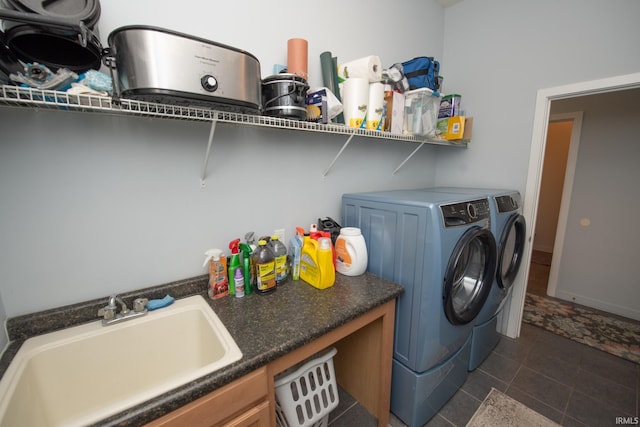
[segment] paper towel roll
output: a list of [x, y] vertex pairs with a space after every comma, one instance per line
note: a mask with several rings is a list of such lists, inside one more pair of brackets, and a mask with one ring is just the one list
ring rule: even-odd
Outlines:
[[338, 75], [340, 79], [344, 80], [355, 77], [368, 79], [369, 82], [377, 82], [382, 80], [382, 67], [380, 57], [373, 55], [358, 59], [339, 65], [338, 70]]
[[357, 128], [361, 127], [364, 123], [369, 97], [369, 83], [367, 78], [348, 78], [343, 84], [343, 95], [342, 99], [345, 124], [350, 127]]
[[295, 74], [307, 80], [308, 80], [308, 44], [307, 40], [299, 38], [293, 38], [288, 40], [287, 45], [287, 69], [288, 73]]
[[365, 128], [371, 130], [384, 130], [382, 118], [384, 107], [384, 84], [380, 82], [369, 83], [369, 94]]

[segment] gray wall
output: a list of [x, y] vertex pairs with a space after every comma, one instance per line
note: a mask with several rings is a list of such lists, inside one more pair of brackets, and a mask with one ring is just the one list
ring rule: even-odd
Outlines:
[[[282, 7], [255, 0], [227, 2], [182, 1], [178, 8], [161, 9], [151, 1], [104, 1], [100, 29], [103, 41], [112, 29], [126, 24], [153, 24], [204, 37], [248, 50], [260, 59], [265, 77], [274, 63], [286, 62], [286, 39], [299, 36], [309, 39], [311, 84], [319, 84], [319, 54], [326, 49], [347, 60], [377, 53], [386, 65], [426, 53], [441, 58], [446, 92], [463, 93], [464, 110], [475, 117], [474, 140], [468, 150], [431, 147], [420, 150], [395, 177], [390, 173], [413, 148], [412, 144], [359, 139], [352, 143], [324, 181], [319, 176], [345, 141], [342, 137], [225, 126], [216, 135], [207, 186], [201, 190], [198, 182], [209, 128], [201, 124], [59, 112], [0, 109], [0, 194], [3, 198], [0, 252], [0, 292], [9, 316], [200, 274], [203, 250], [213, 246], [224, 247], [229, 240], [251, 230], [262, 233], [284, 226], [289, 231], [324, 215], [339, 217], [339, 199], [342, 192], [384, 188], [418, 187], [431, 184], [515, 187], [524, 192], [536, 93], [539, 89], [640, 71], [640, 58], [636, 54], [640, 31], [634, 20], [640, 15], [640, 1], [577, 0], [557, 1], [466, 0], [444, 10], [434, 1], [366, 2], [325, 2], [320, 5], [295, 4], [293, 14], [285, 15]], [[278, 189], [255, 178], [259, 169], [275, 164], [264, 174], [286, 180]], [[249, 186], [250, 191], [227, 191], [233, 184]], [[395, 19], [381, 18], [388, 9]]]
[[463, 106], [468, 115], [474, 116], [474, 141], [463, 157], [452, 152], [441, 151], [438, 156], [436, 178], [438, 184], [467, 185], [471, 182], [479, 186], [516, 188], [524, 192], [531, 144], [535, 102], [538, 90], [585, 81], [626, 74], [640, 71], [640, 56], [636, 55], [640, 31], [636, 21], [640, 13], [640, 2], [633, 0], [608, 1], [604, 0], [525, 1], [501, 0], [465, 0], [446, 9], [443, 67], [445, 92], [461, 93]]
[[[253, 229], [259, 236], [283, 227], [291, 237], [296, 226], [307, 226], [324, 215], [340, 220], [340, 197], [345, 192], [380, 189], [423, 187], [434, 183], [436, 147], [424, 147], [394, 176], [392, 171], [416, 148], [413, 143], [355, 137], [325, 179], [322, 174], [346, 140], [347, 136], [224, 125], [217, 126], [205, 188], [199, 186], [209, 127], [203, 123], [0, 107], [0, 193], [3, 201], [0, 228], [0, 292], [8, 317], [189, 277], [207, 273], [202, 267], [205, 250], [214, 247], [226, 249], [229, 241]], [[393, 6], [413, 9], [406, 21], [412, 37], [388, 38], [382, 30], [378, 12], [388, 5], [378, 0], [365, 6], [333, 1], [318, 7], [296, 5], [292, 10], [258, 1], [219, 2], [183, 1], [177, 8], [156, 8], [156, 1], [104, 1], [99, 33], [104, 40], [115, 27], [131, 24], [153, 24], [243, 48], [260, 58], [263, 76], [270, 75], [273, 63], [286, 63], [286, 44], [289, 37], [303, 37], [309, 39], [309, 65], [311, 85], [321, 83], [319, 54], [328, 49], [344, 61], [376, 53], [387, 66], [422, 54], [442, 55], [444, 10], [431, 0], [417, 5], [407, 0]], [[465, 150], [454, 148], [461, 156]]]
[[552, 113], [584, 112], [580, 143], [564, 243], [561, 259], [556, 296], [560, 298], [640, 320], [640, 288], [636, 269], [640, 257], [638, 215], [640, 204], [637, 187], [640, 177], [637, 161], [640, 157], [639, 137], [640, 133], [640, 89], [589, 96], [565, 100], [553, 101], [551, 109]]

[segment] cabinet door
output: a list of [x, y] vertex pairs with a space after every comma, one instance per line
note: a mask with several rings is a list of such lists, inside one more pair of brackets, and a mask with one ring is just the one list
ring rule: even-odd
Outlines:
[[[147, 427], [204, 427], [224, 425], [242, 420], [245, 415], [251, 415], [253, 411], [265, 404], [267, 408], [266, 413], [268, 417], [268, 385], [266, 373], [266, 368], [261, 368], [211, 393], [148, 424]], [[268, 425], [268, 418], [265, 424], [252, 424], [249, 418], [248, 424], [228, 424], [236, 426]]]
[[224, 427], [264, 427], [268, 426], [270, 421], [269, 402], [266, 401], [248, 410], [244, 414], [225, 424]]

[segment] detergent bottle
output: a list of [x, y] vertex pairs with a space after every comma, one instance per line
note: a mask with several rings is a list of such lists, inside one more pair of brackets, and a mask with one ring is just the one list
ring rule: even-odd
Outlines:
[[229, 258], [228, 271], [229, 295], [235, 295], [235, 286], [233, 286], [235, 279], [235, 272], [237, 268], [242, 268], [240, 261], [239, 249], [240, 239], [239, 238], [232, 240], [229, 244], [229, 249], [231, 250], [231, 254]]
[[335, 249], [337, 257], [336, 264], [336, 269], [338, 273], [349, 276], [357, 276], [363, 274], [366, 270], [368, 262], [368, 257], [366, 244], [360, 229], [355, 227], [345, 227], [341, 229], [335, 245]]
[[324, 289], [333, 286], [335, 279], [335, 272], [331, 244], [331, 239], [327, 237], [320, 237], [318, 240], [305, 236], [300, 261], [300, 278], [309, 284], [319, 289]]

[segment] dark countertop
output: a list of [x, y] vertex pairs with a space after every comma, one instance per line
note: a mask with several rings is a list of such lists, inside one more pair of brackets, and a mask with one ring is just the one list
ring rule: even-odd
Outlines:
[[[208, 278], [203, 276], [127, 293], [120, 294], [128, 305], [137, 297], [162, 298], [168, 293], [177, 299], [200, 293], [209, 303], [236, 342], [243, 355], [240, 360], [226, 367], [113, 416], [96, 424], [102, 426], [140, 426], [215, 390], [318, 338], [326, 333], [399, 296], [404, 291], [401, 286], [366, 272], [363, 276], [350, 277], [337, 274], [334, 287], [319, 290], [301, 281], [289, 281], [270, 294], [262, 295], [254, 293], [241, 298], [227, 297], [213, 301], [206, 294]], [[31, 336], [97, 320], [96, 312], [108, 302], [105, 298], [13, 318], [6, 320], [10, 343], [0, 360], [0, 379], [25, 340]]]

